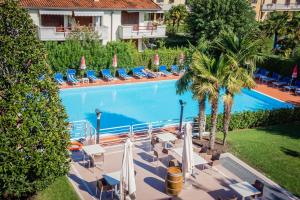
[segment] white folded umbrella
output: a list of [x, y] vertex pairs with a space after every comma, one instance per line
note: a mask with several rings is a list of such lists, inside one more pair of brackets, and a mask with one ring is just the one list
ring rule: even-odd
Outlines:
[[189, 177], [193, 172], [194, 166], [193, 148], [192, 143], [192, 128], [190, 123], [186, 123], [185, 128], [184, 142], [182, 158], [182, 169], [184, 177], [185, 178]]
[[130, 194], [126, 197], [128, 198], [133, 199], [135, 198], [136, 187], [134, 170], [133, 157], [132, 149], [133, 144], [130, 139], [127, 139], [125, 146], [123, 158], [121, 173], [120, 182], [120, 187], [121, 199], [125, 199], [125, 197], [127, 193]]

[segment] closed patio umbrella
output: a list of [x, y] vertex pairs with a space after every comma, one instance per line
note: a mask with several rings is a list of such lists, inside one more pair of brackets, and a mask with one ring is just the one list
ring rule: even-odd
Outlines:
[[81, 60], [80, 69], [83, 70], [87, 69], [86, 68], [86, 63], [84, 55], [83, 57], [82, 55]]
[[193, 173], [194, 165], [193, 149], [192, 142], [192, 128], [190, 123], [186, 123], [185, 128], [184, 142], [182, 158], [182, 167], [183, 175], [185, 179], [187, 178]]
[[159, 62], [160, 64], [159, 60], [159, 56], [157, 52], [157, 50], [154, 57], [154, 65], [159, 66]]
[[293, 69], [292, 78], [295, 79], [297, 78], [298, 74], [298, 68], [297, 64], [296, 64]]
[[[135, 199], [136, 186], [135, 179], [134, 167], [133, 160], [133, 154], [132, 152], [133, 144], [130, 139], [127, 139], [125, 146], [123, 157], [122, 167], [121, 171], [120, 184], [120, 188], [121, 200], [129, 198], [131, 199]], [[127, 194], [127, 198], [126, 196]]]
[[179, 57], [179, 64], [182, 65], [183, 65], [184, 61], [184, 57], [185, 58], [183, 53], [182, 51]]
[[116, 51], [115, 49], [114, 54], [112, 64], [113, 67], [117, 68], [117, 56]]

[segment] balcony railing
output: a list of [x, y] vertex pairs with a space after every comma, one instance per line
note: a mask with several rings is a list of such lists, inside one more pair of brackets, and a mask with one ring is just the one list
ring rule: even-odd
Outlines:
[[[45, 41], [53, 40], [54, 41], [62, 41], [66, 40], [67, 36], [68, 36], [72, 29], [71, 27], [38, 27], [38, 32], [40, 40]], [[95, 27], [90, 27], [94, 30], [99, 34], [99, 39], [107, 39], [108, 35], [108, 27], [104, 26], [97, 26]]]
[[150, 25], [146, 26], [132, 25], [120, 25], [118, 29], [119, 37], [122, 39], [131, 39], [150, 38], [155, 38], [166, 37], [166, 26], [162, 25]]
[[279, 11], [300, 11], [300, 2], [295, 4], [294, 3], [286, 4], [264, 4], [262, 8], [263, 11], [276, 11], [274, 10]]

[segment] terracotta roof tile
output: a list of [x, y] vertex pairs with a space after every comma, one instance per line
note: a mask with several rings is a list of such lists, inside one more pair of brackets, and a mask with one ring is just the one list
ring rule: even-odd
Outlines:
[[27, 8], [31, 8], [64, 9], [92, 9], [113, 10], [160, 10], [161, 8], [151, 0], [101, 0], [97, 1], [91, 0], [20, 0], [20, 5]]

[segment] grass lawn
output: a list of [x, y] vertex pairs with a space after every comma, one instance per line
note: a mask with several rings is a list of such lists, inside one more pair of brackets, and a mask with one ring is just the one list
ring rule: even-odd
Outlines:
[[229, 150], [243, 160], [255, 168], [262, 172], [268, 177], [280, 185], [296, 195], [300, 196], [300, 122], [296, 122], [291, 124], [280, 125], [264, 128], [253, 129], [233, 131], [230, 133], [228, 138]]
[[34, 200], [79, 200], [79, 198], [76, 193], [71, 184], [68, 180], [66, 176], [65, 176], [58, 178], [55, 182], [46, 189], [45, 190], [40, 192], [35, 196]]

